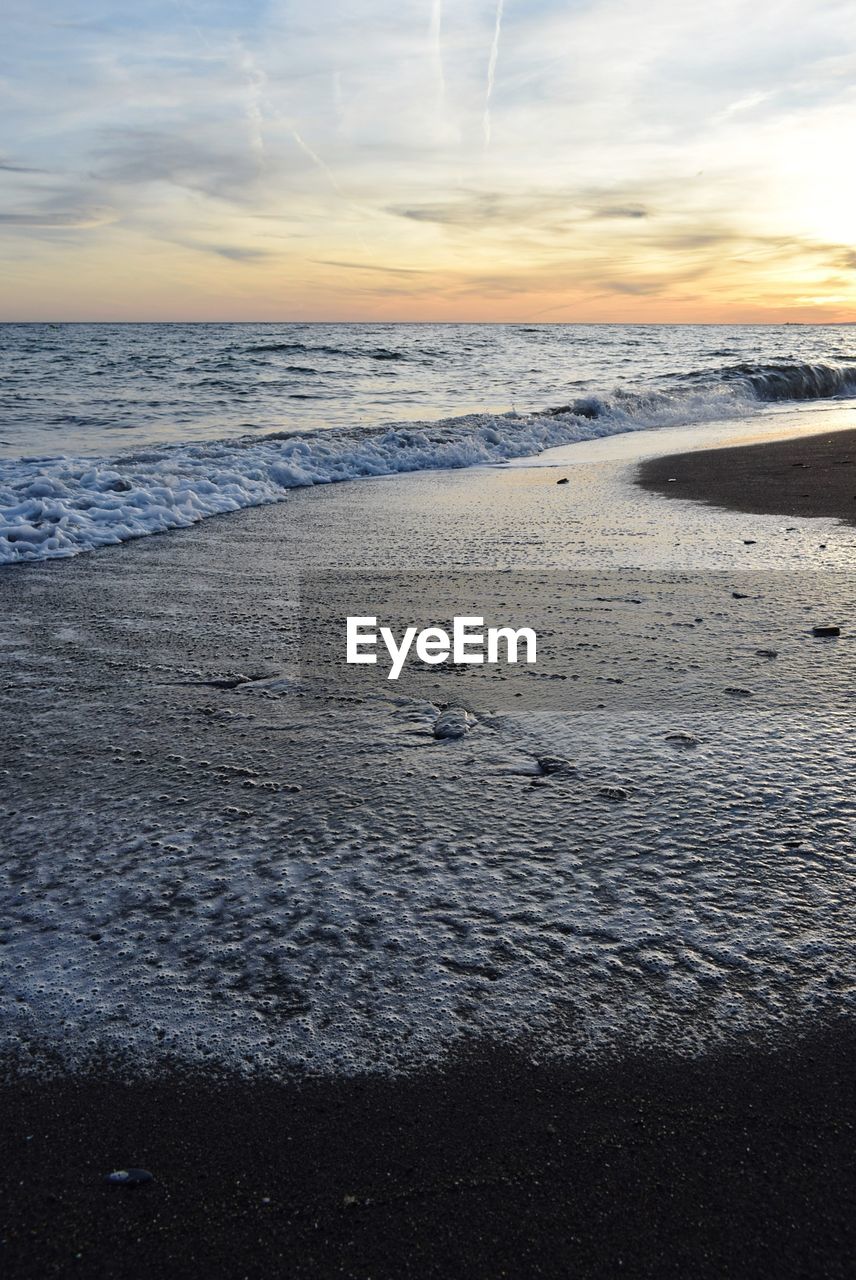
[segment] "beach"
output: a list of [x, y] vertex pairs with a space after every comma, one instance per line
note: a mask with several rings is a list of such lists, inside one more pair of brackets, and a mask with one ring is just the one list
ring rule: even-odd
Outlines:
[[837, 0], [813, 6], [742, 0], [726, 7], [608, 2], [116, 4], [5, 5], [0, 236], [0, 1276], [10, 1280], [847, 1280], [856, 1275], [856, 268], [849, 164], [854, 118], [852, 27]]
[[[852, 1194], [852, 930], [849, 706], [852, 530], [834, 519], [723, 510], [637, 486], [637, 468], [688, 443], [679, 428], [577, 444], [502, 466], [379, 478], [294, 492], [288, 500], [60, 562], [18, 566], [1, 577], [7, 762], [4, 784], [6, 1013], [6, 1248], [16, 1275], [154, 1273], [192, 1265], [214, 1275], [446, 1275], [612, 1275], [845, 1275], [852, 1248], [845, 1205]], [[552, 661], [568, 682], [467, 689], [476, 724], [461, 741], [438, 741], [432, 730], [451, 677], [436, 676], [434, 697], [351, 692], [301, 666], [300, 596], [308, 572], [353, 572], [407, 570], [420, 592], [454, 570], [480, 599], [548, 612]], [[831, 418], [795, 412], [764, 424], [811, 462]], [[692, 444], [737, 444], [760, 429], [731, 422], [693, 429]], [[103, 1184], [105, 1173], [140, 1164], [155, 1178], [135, 1191]], [[842, 623], [837, 641], [817, 641], [813, 625]]]
[[[20, 1277], [79, 1275], [129, 1277], [141, 1275], [417, 1277], [470, 1276], [670, 1276], [847, 1277], [853, 1256], [853, 1024], [818, 1033], [775, 1053], [734, 1053], [685, 1063], [646, 1057], [601, 1070], [541, 1063], [494, 1050], [406, 1079], [310, 1080], [296, 1086], [175, 1073], [131, 1084], [102, 1073], [82, 1079], [3, 1085], [3, 1264]], [[103, 1172], [130, 1157], [157, 1172], [157, 1182], [134, 1190], [103, 1185]]]
[[686, 454], [648, 460], [640, 469], [639, 483], [651, 490], [671, 496], [687, 498], [742, 512], [830, 518], [851, 524], [856, 520], [856, 486], [851, 468], [856, 466], [856, 436], [847, 430], [830, 434], [745, 445], [736, 450], [701, 450]]

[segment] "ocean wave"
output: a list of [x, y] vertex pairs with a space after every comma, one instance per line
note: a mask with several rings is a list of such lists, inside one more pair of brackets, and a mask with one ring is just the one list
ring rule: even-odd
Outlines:
[[[822, 362], [783, 362], [770, 363], [742, 363], [725, 367], [717, 372], [717, 377], [725, 384], [745, 388], [763, 402], [821, 399], [856, 392], [856, 367]], [[711, 375], [701, 374], [701, 380]]]
[[253, 345], [245, 349], [250, 354], [273, 354], [277, 353], [344, 356], [357, 358], [362, 357], [382, 361], [402, 361], [408, 358], [405, 353], [384, 348], [362, 349], [358, 347], [348, 348], [326, 345], [316, 345], [297, 342], [274, 342]]
[[761, 401], [787, 401], [791, 399], [827, 399], [856, 390], [856, 371], [840, 365], [735, 365], [733, 372], [733, 379], [746, 381]]
[[338, 354], [340, 349], [320, 346], [312, 347], [300, 342], [275, 342], [255, 344], [243, 349], [250, 354], [283, 353], [297, 353], [314, 351]]
[[825, 364], [738, 365], [700, 375], [685, 375], [670, 387], [615, 391], [608, 395], [581, 397], [566, 405], [534, 414], [474, 415], [431, 423], [267, 435], [197, 444], [173, 444], [102, 458], [40, 458], [0, 463], [0, 564], [66, 557], [149, 534], [189, 527], [208, 516], [281, 501], [290, 489], [382, 475], [500, 463], [555, 447], [634, 430], [707, 422], [750, 413], [763, 402], [828, 397], [856, 391], [856, 369]]
[[856, 394], [856, 366], [820, 362], [773, 362], [755, 364], [745, 363], [672, 375], [663, 380], [664, 386], [641, 390], [619, 388], [606, 395], [590, 394], [548, 411], [555, 415], [572, 414], [583, 418], [625, 423], [641, 417], [647, 426], [665, 425], [656, 419], [665, 414], [667, 423], [683, 414], [688, 425], [716, 416], [731, 417], [736, 412], [750, 412], [765, 403], [826, 399]]

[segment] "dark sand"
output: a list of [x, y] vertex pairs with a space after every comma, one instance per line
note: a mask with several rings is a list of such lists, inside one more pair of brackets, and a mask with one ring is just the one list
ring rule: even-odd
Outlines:
[[638, 466], [637, 481], [642, 487], [672, 497], [689, 499], [748, 513], [834, 518], [856, 524], [856, 431], [850, 430], [757, 444], [698, 451], [647, 460]]
[[[278, 1083], [221, 1082], [196, 1074], [128, 1085], [106, 1077], [6, 1084], [0, 1089], [2, 1268], [9, 1277], [89, 1276], [324, 1277], [611, 1277], [843, 1277], [850, 1275], [856, 1250], [855, 1029], [845, 1023], [791, 1048], [678, 1063], [660, 1057], [599, 1070], [546, 1066], [493, 1051], [413, 1079]], [[133, 1191], [103, 1184], [104, 1172], [131, 1164], [151, 1169], [157, 1181]]]

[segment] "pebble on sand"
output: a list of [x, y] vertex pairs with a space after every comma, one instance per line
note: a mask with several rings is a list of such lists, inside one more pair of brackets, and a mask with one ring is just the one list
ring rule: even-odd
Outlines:
[[564, 757], [545, 755], [537, 759], [537, 763], [543, 775], [563, 775], [575, 774], [577, 770], [575, 765]]
[[615, 801], [623, 801], [629, 799], [629, 793], [626, 788], [616, 785], [604, 785], [599, 788], [598, 793], [602, 798]]
[[139, 1168], [131, 1168], [114, 1171], [106, 1175], [104, 1180], [109, 1184], [126, 1187], [138, 1187], [154, 1181], [153, 1175], [146, 1170]]
[[438, 739], [456, 739], [464, 737], [476, 723], [476, 717], [461, 706], [451, 706], [442, 711], [435, 721], [433, 728], [433, 736]]

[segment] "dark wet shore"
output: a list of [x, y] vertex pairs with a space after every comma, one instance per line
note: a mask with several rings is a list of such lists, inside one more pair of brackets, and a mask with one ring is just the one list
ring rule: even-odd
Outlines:
[[[132, 1085], [104, 1077], [4, 1084], [0, 1089], [2, 1268], [8, 1277], [356, 1277], [616, 1277], [846, 1277], [856, 1250], [856, 1142], [856, 1032], [842, 1023], [798, 1045], [768, 1053], [750, 1049], [696, 1061], [640, 1060], [602, 1069], [530, 1064], [509, 1054], [483, 1051], [448, 1068], [408, 1079], [283, 1083], [219, 1081], [197, 1072]], [[103, 1184], [103, 1174], [132, 1164], [151, 1169], [156, 1181], [133, 1191]]]
[[756, 444], [697, 451], [646, 460], [638, 467], [637, 482], [644, 488], [670, 497], [693, 500], [748, 513], [834, 518], [856, 524], [856, 431], [840, 431], [832, 433]]

